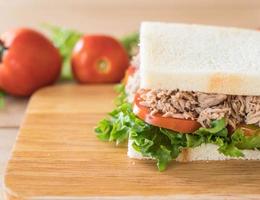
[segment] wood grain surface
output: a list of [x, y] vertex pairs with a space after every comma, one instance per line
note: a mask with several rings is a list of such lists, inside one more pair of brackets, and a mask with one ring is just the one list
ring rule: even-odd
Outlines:
[[151, 199], [229, 199], [260, 199], [260, 162], [254, 161], [233, 161], [178, 163], [173, 162], [165, 172], [158, 172], [153, 161], [144, 161], [128, 159], [126, 153], [127, 149], [123, 146], [117, 147], [113, 144], [99, 141], [95, 135], [93, 129], [97, 122], [107, 114], [113, 107], [113, 99], [115, 95], [111, 86], [87, 86], [66, 85], [43, 89], [36, 93], [30, 101], [23, 124], [21, 125], [20, 132], [5, 174], [4, 191], [8, 199], [90, 199], [94, 198], [119, 199], [127, 199], [147, 197]]

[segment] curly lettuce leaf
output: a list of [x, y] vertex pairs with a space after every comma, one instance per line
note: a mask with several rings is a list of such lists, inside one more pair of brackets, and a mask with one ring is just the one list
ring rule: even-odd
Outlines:
[[95, 130], [96, 133], [98, 138], [104, 141], [112, 141], [116, 142], [117, 145], [124, 142], [128, 139], [129, 132], [131, 128], [132, 123], [134, 123], [131, 117], [133, 114], [131, 110], [131, 105], [127, 103], [121, 105], [114, 110], [109, 114], [111, 118], [101, 120]]
[[240, 149], [259, 149], [260, 147], [260, 131], [259, 129], [254, 132], [256, 133], [250, 136], [246, 136], [243, 131], [242, 129], [238, 129], [232, 134], [231, 138], [235, 146]]
[[105, 141], [109, 141], [110, 139], [110, 134], [113, 127], [111, 120], [105, 119], [104, 119], [99, 122], [97, 127], [95, 129], [96, 134], [97, 132], [97, 136], [100, 140]]
[[186, 134], [187, 143], [187, 147], [191, 147], [191, 148], [199, 146], [203, 143], [215, 143], [218, 141], [219, 145], [221, 140], [222, 141], [224, 140], [221, 138], [225, 138], [226, 140], [227, 134], [226, 123], [225, 119], [221, 119], [221, 120], [212, 121], [211, 126], [210, 128], [204, 128], [202, 127], [197, 130], [194, 134]]
[[227, 144], [229, 143], [222, 143], [224, 144], [220, 145], [218, 150], [221, 154], [222, 153], [227, 156], [234, 157], [243, 157], [244, 155], [241, 150], [236, 147], [233, 143]]
[[210, 128], [201, 128], [197, 130], [194, 134], [186, 134], [187, 140], [187, 146], [191, 148], [193, 148], [199, 146], [203, 143], [210, 143], [215, 144], [219, 147], [218, 150], [221, 154], [222, 153], [227, 156], [235, 157], [239, 157], [244, 156], [242, 152], [236, 147], [234, 143], [229, 136], [227, 128], [226, 129], [227, 123], [226, 121], [223, 117], [223, 119], [212, 121], [211, 126]]
[[130, 134], [130, 138], [133, 142], [133, 147], [136, 151], [141, 153], [144, 156], [153, 158], [156, 160], [158, 169], [161, 171], [165, 170], [169, 162], [177, 158], [180, 153], [182, 148], [184, 147], [186, 143], [185, 136], [180, 133], [176, 133], [166, 129], [164, 129], [147, 124], [141, 120], [140, 124], [142, 124], [141, 129], [131, 132], [135, 134]]

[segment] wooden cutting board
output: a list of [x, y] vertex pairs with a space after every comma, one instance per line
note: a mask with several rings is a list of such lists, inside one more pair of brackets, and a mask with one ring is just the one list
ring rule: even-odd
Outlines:
[[47, 88], [36, 93], [31, 99], [12, 154], [5, 173], [4, 188], [7, 199], [21, 199], [25, 200], [32, 199], [141, 199], [144, 195], [150, 199], [260, 199], [260, 162], [254, 161], [233, 161], [178, 163], [173, 162], [165, 172], [158, 172], [153, 161], [142, 161], [129, 159], [126, 154], [127, 150], [125, 147], [117, 147], [113, 144], [99, 141], [95, 135], [93, 129], [97, 122], [105, 116], [113, 107], [113, 99], [115, 95], [111, 86], [86, 86], [66, 85]]

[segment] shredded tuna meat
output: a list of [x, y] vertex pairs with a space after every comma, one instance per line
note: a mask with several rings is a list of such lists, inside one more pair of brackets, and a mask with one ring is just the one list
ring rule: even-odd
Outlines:
[[234, 128], [236, 128], [239, 123], [254, 124], [260, 126], [260, 97], [252, 96], [242, 96], [232, 95], [216, 94], [212, 94], [197, 92], [190, 92], [175, 90], [163, 90], [160, 89], [156, 90], [150, 90], [145, 92], [141, 90], [138, 91], [142, 100], [141, 100], [140, 104], [149, 108], [151, 112], [150, 114], [153, 115], [159, 112], [164, 117], [171, 117], [176, 118], [197, 120], [203, 127], [209, 127], [211, 122], [218, 119], [225, 118], [228, 120], [228, 124]]
[[246, 98], [245, 96], [246, 112], [247, 114], [245, 118], [245, 122], [248, 124], [255, 124], [259, 126], [260, 126], [260, 96], [247, 96]]
[[198, 103], [195, 95], [191, 92], [184, 92], [165, 90], [149, 90], [151, 91], [142, 93], [141, 98], [144, 100], [140, 102], [140, 104], [149, 108], [153, 114], [160, 113], [162, 113], [164, 117], [174, 117], [186, 119], [195, 119], [199, 116], [198, 115], [195, 109], [196, 109]]

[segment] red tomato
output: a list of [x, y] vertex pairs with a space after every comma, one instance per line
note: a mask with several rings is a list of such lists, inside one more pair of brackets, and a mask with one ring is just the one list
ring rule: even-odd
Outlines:
[[254, 125], [251, 125], [241, 124], [237, 127], [240, 128], [243, 130], [245, 136], [252, 136], [256, 134], [259, 134], [259, 129], [260, 131], [259, 127], [258, 127]]
[[101, 35], [86, 35], [79, 40], [75, 46], [72, 56], [72, 67], [75, 79], [81, 83], [110, 83], [119, 82], [124, 76], [125, 71], [129, 64], [129, 59], [126, 51], [120, 43], [115, 39], [109, 36]]
[[132, 66], [129, 66], [125, 72], [124, 79], [123, 77], [122, 82], [125, 86], [130, 76], [132, 76], [136, 71], [136, 67]]
[[58, 51], [47, 38], [40, 33], [30, 29], [24, 28], [19, 28], [21, 29], [12, 30], [5, 33], [1, 36], [1, 45], [4, 50], [0, 54], [1, 61], [0, 66], [0, 87], [8, 93], [19, 96], [26, 96], [31, 95], [35, 91], [40, 88], [44, 86], [49, 85], [55, 82], [59, 76], [60, 71], [61, 67], [61, 57]]
[[[245, 136], [252, 136], [259, 133], [260, 129], [256, 125], [252, 125], [251, 123], [251, 125], [242, 123], [243, 124], [240, 124], [236, 127], [239, 128], [242, 130], [243, 130]], [[235, 129], [231, 126], [229, 125], [227, 126], [228, 132], [230, 135], [234, 133]]]
[[147, 107], [140, 105], [140, 95], [137, 93], [135, 97], [134, 105], [133, 107], [133, 111], [139, 118], [143, 120], [147, 123], [155, 126], [164, 128], [172, 130], [177, 132], [184, 133], [192, 133], [201, 127], [201, 126], [197, 121], [185, 119], [172, 118], [168, 117], [164, 117], [160, 114], [158, 113], [154, 115], [150, 115], [149, 109]]

